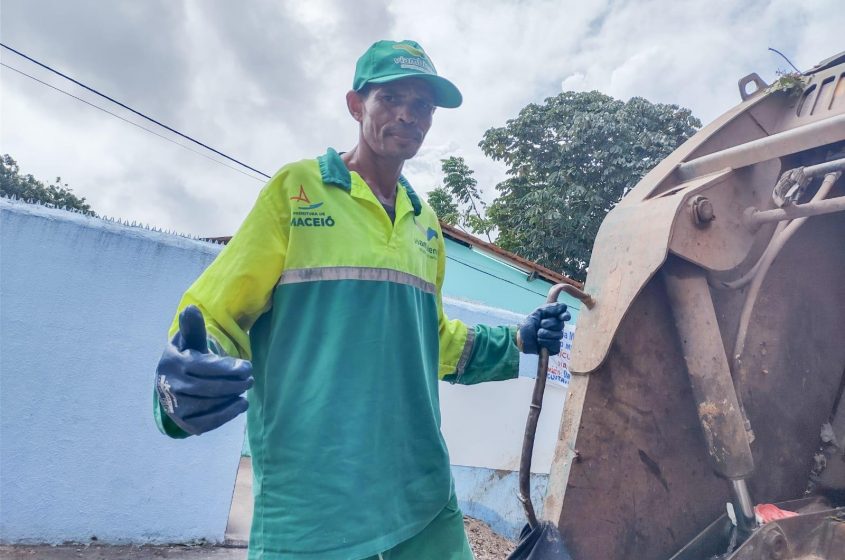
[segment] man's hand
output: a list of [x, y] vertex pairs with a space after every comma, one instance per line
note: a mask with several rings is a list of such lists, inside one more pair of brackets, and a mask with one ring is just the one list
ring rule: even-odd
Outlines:
[[519, 327], [517, 334], [517, 344], [521, 352], [528, 354], [539, 354], [540, 348], [546, 348], [551, 356], [560, 353], [564, 323], [571, 318], [565, 303], [549, 303], [539, 307], [533, 311]]
[[188, 306], [179, 316], [179, 331], [167, 346], [158, 365], [156, 375], [156, 388], [161, 405], [169, 417], [183, 430], [192, 435], [198, 435], [217, 428], [248, 409], [248, 401], [240, 395], [253, 386], [252, 366], [249, 361], [209, 353], [205, 325], [201, 311], [196, 306]]

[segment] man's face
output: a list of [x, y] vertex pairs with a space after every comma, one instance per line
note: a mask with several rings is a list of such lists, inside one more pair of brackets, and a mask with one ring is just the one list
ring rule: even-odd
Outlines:
[[421, 79], [408, 78], [385, 84], [373, 84], [364, 98], [359, 96], [358, 110], [352, 109], [353, 115], [361, 124], [361, 136], [373, 152], [385, 158], [406, 160], [412, 158], [418, 151], [431, 125], [434, 109], [434, 95], [431, 86]]

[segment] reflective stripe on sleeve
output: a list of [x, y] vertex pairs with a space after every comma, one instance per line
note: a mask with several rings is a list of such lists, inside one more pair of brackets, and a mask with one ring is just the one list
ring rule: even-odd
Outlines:
[[457, 376], [455, 382], [458, 383], [465, 370], [472, 352], [476, 332], [473, 327], [469, 327], [467, 331], [467, 337], [460, 357], [456, 369]]
[[284, 270], [278, 285], [323, 281], [342, 280], [358, 280], [387, 282], [412, 286], [424, 292], [432, 294], [436, 292], [435, 285], [411, 274], [391, 269], [363, 267], [322, 267], [318, 268]]

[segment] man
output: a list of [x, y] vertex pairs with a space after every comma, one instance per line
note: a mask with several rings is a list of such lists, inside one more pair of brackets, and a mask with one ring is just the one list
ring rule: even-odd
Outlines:
[[[520, 327], [468, 326], [444, 317], [440, 293], [445, 271], [445, 248], [438, 220], [401, 174], [404, 162], [416, 154], [432, 122], [435, 106], [458, 107], [463, 99], [455, 86], [439, 75], [418, 43], [379, 41], [358, 60], [352, 89], [346, 97], [349, 112], [359, 125], [359, 144], [342, 155], [331, 149], [319, 158], [286, 165], [269, 181], [236, 235], [184, 296], [157, 374], [156, 416], [161, 431], [175, 438], [212, 430], [248, 408], [248, 431], [255, 481], [255, 503], [249, 557], [271, 559], [318, 559], [467, 560], [472, 558], [452, 484], [448, 455], [440, 429], [438, 378], [465, 384], [514, 378], [518, 369], [518, 348], [536, 354], [540, 345], [557, 354], [567, 310], [563, 303], [541, 307]], [[248, 401], [239, 395], [251, 387]]]

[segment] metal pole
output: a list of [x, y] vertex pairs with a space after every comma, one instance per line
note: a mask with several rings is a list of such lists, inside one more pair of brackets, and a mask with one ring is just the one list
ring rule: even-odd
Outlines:
[[719, 326], [704, 270], [678, 257], [670, 257], [663, 269], [663, 276], [681, 346], [708, 452], [716, 472], [732, 482], [736, 499], [740, 508], [738, 520], [742, 527], [752, 527], [754, 510], [747, 507], [751, 500], [744, 482], [754, 472], [754, 463]]
[[[544, 348], [540, 348], [537, 373], [533, 394], [526, 425], [521, 454], [519, 474], [519, 500], [523, 505], [529, 525], [532, 529], [539, 524], [530, 496], [530, 474], [536, 431], [541, 411], [548, 370], [549, 352]], [[550, 288], [547, 299], [547, 303], [557, 302], [560, 292], [564, 292], [580, 300], [588, 308], [592, 308], [595, 303], [592, 297], [576, 287], [568, 284], [558, 284]]]
[[754, 512], [753, 503], [745, 479], [731, 480], [732, 487], [737, 498], [738, 505], [742, 514], [745, 519], [754, 519], [755, 515]]
[[841, 170], [845, 170], [845, 158], [831, 161], [811, 166], [804, 167], [803, 171], [805, 176], [814, 177]]
[[820, 201], [796, 205], [792, 204], [776, 209], [761, 211], [751, 208], [747, 210], [743, 220], [746, 226], [753, 230], [766, 223], [827, 214], [845, 211], [845, 196], [838, 197]]
[[683, 182], [694, 178], [727, 168], [736, 169], [822, 145], [845, 140], [845, 114], [785, 131], [700, 157], [679, 165], [676, 172]]

